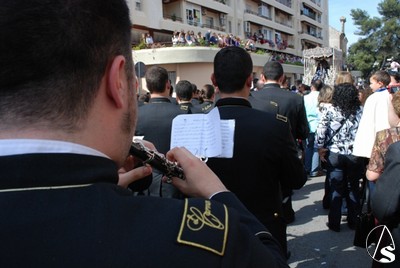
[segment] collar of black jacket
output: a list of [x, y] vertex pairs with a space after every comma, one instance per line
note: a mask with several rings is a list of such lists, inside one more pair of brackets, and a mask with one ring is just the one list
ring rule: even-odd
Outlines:
[[170, 99], [165, 97], [153, 97], [155, 98], [150, 98], [149, 103], [171, 103]]
[[76, 185], [89, 184], [99, 182], [107, 182], [116, 184], [118, 181], [118, 169], [116, 163], [107, 158], [96, 156], [75, 154], [63, 153], [39, 153], [37, 154], [29, 154], [5, 156], [0, 157], [0, 189], [36, 187]]
[[217, 101], [215, 106], [217, 107], [226, 106], [246, 106], [251, 108], [252, 107], [250, 103], [247, 99], [241, 98], [227, 97], [229, 98], [222, 98]]
[[276, 83], [268, 83], [264, 84], [264, 85], [262, 89], [272, 89], [279, 88], [280, 90], [280, 84]]

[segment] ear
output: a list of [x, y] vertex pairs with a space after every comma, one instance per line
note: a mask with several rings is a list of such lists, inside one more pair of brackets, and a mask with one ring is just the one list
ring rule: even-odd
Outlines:
[[123, 106], [125, 95], [124, 91], [128, 90], [126, 82], [125, 65], [126, 61], [122, 54], [114, 58], [110, 64], [106, 74], [107, 87], [106, 90], [107, 94], [111, 100], [117, 108], [121, 108]]
[[261, 72], [260, 77], [259, 79], [263, 82], [266, 82], [266, 78], [265, 77]]
[[253, 80], [253, 76], [251, 73], [248, 78], [246, 80], [246, 86], [250, 88], [251, 88]]
[[285, 79], [285, 75], [283, 73], [279, 78], [277, 82], [280, 84], [282, 84], [283, 80]]
[[216, 81], [214, 73], [212, 73], [211, 76], [211, 80], [213, 85], [216, 87], [218, 86]]

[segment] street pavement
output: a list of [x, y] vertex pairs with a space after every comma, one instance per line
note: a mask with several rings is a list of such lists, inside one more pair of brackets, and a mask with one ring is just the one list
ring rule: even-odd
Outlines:
[[324, 184], [325, 176], [318, 177], [310, 178], [302, 188], [302, 189], [294, 191], [293, 200], [293, 207], [296, 213], [296, 220], [288, 226], [287, 230], [288, 238], [288, 250], [291, 251], [291, 256], [288, 262], [291, 268], [313, 268], [317, 267], [330, 268], [344, 268], [348, 267], [357, 268], [371, 267], [372, 260], [365, 248], [353, 247], [354, 230], [350, 229], [345, 221], [342, 221], [341, 227], [341, 231], [337, 233], [330, 230], [326, 226], [328, 210], [322, 209], [322, 199], [324, 191]]

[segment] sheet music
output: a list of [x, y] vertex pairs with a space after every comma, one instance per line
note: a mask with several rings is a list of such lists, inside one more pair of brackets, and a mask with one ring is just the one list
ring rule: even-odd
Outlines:
[[235, 120], [231, 119], [233, 120], [220, 120], [221, 124], [221, 141], [222, 143], [221, 154], [216, 157], [225, 158], [232, 158], [233, 156], [234, 140]]
[[233, 143], [234, 121], [231, 123], [221, 123], [219, 112], [217, 108], [215, 108], [207, 114], [185, 114], [179, 115], [174, 118], [172, 123], [171, 140], [171, 148], [178, 146], [184, 146], [193, 154], [200, 157], [232, 157], [233, 153]]

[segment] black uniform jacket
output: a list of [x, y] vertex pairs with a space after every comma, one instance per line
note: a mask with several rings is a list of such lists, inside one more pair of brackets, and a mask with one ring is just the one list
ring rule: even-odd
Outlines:
[[275, 114], [263, 112], [252, 108], [247, 100], [240, 98], [224, 98], [217, 101], [216, 106], [219, 110], [221, 120], [228, 119], [235, 119], [233, 158], [209, 158], [207, 164], [220, 178], [229, 190], [236, 194], [246, 207], [273, 233], [273, 225], [277, 224], [281, 225], [281, 221], [274, 219], [280, 215], [281, 211], [282, 198], [280, 192], [280, 185], [299, 190], [305, 183], [307, 178], [303, 165], [298, 157], [294, 140], [290, 132], [288, 123], [277, 119]]
[[188, 113], [179, 109], [178, 105], [171, 103], [170, 98], [151, 98], [148, 104], [139, 107], [138, 112], [138, 117], [135, 135], [138, 136], [144, 136], [144, 139], [149, 141], [153, 143], [159, 152], [165, 154], [170, 150], [171, 131], [172, 125], [172, 121], [177, 115], [186, 113]]
[[[372, 203], [371, 201], [373, 215], [378, 219], [379, 225], [386, 225], [391, 233], [394, 243], [394, 251], [390, 251], [393, 255], [386, 255], [377, 256], [376, 259], [384, 258], [388, 260], [391, 259], [386, 256], [395, 257], [394, 262], [386, 264], [383, 267], [400, 267], [400, 142], [395, 142], [389, 146], [385, 158], [385, 164], [384, 171], [377, 180], [375, 191], [372, 196]], [[390, 245], [392, 241], [389, 240], [387, 236], [383, 236], [382, 242], [379, 246], [378, 255], [382, 248]]]
[[278, 250], [276, 242], [270, 238], [263, 227], [241, 204], [233, 194], [228, 192], [217, 194], [212, 200], [196, 199], [187, 199], [183, 200], [133, 196], [130, 191], [117, 186], [118, 175], [115, 163], [107, 158], [75, 154], [47, 154], [43, 153], [0, 157], [0, 267], [249, 267], [287, 267]]
[[203, 112], [199, 106], [200, 104], [195, 105], [191, 102], [185, 102], [178, 104], [178, 105], [181, 111], [184, 113], [190, 114], [203, 113]]
[[203, 113], [207, 113], [211, 111], [214, 107], [214, 102], [212, 101], [206, 100], [208, 101], [204, 101], [201, 105], [200, 103], [199, 106], [201, 110]]
[[309, 127], [307, 119], [306, 114], [303, 97], [299, 95], [280, 88], [280, 84], [269, 83], [264, 85], [264, 86], [261, 90], [252, 92], [252, 96], [277, 105], [278, 114], [282, 115], [287, 117], [289, 121], [291, 126], [291, 130], [294, 138], [303, 140], [307, 138], [309, 133]]

